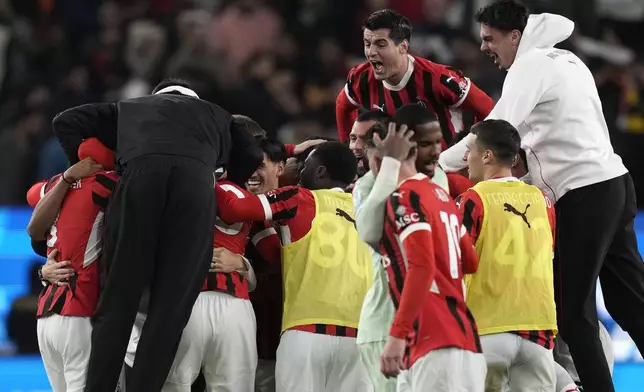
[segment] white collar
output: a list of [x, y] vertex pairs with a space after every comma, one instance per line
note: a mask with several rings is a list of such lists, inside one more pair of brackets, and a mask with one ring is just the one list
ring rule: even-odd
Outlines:
[[332, 191], [341, 192], [345, 192], [345, 190], [339, 187], [335, 187], [328, 190]]
[[191, 96], [196, 98], [200, 97], [192, 90], [188, 88], [176, 85], [172, 85], [164, 88], [156, 92], [155, 95], [164, 93], [173, 92], [178, 92], [182, 94], [183, 95]]
[[520, 180], [515, 177], [504, 177], [500, 178], [492, 178], [487, 181], [502, 182], [519, 182]]
[[402, 181], [398, 184], [398, 187], [402, 186], [404, 183], [410, 180], [419, 180], [428, 179], [428, 177], [424, 174], [419, 172], [412, 176]]
[[408, 55], [408, 63], [407, 70], [405, 74], [399, 83], [395, 87], [385, 81], [382, 82], [385, 88], [395, 91], [399, 91], [403, 89], [409, 81], [414, 70], [414, 64], [415, 60], [413, 56]]

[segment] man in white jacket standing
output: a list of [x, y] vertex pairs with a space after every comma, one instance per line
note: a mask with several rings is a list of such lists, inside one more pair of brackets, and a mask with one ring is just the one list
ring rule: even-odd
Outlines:
[[[514, 0], [499, 0], [477, 12], [477, 20], [481, 25], [482, 51], [489, 55], [500, 68], [508, 71], [501, 98], [487, 119], [504, 119], [516, 127], [520, 133], [533, 183], [542, 189], [556, 204], [558, 233], [555, 256], [556, 267], [555, 280], [560, 332], [568, 344], [586, 392], [609, 392], [614, 391], [608, 366], [600, 344], [595, 300], [596, 282], [600, 277], [608, 310], [622, 328], [629, 333], [640, 351], [644, 351], [644, 264], [638, 250], [633, 226], [636, 209], [635, 191], [632, 180], [618, 155], [613, 151], [596, 86], [592, 74], [583, 62], [571, 52], [553, 46], [568, 38], [574, 29], [574, 23], [564, 17], [551, 14], [529, 15], [526, 7]], [[465, 166], [466, 139], [441, 154], [440, 164], [446, 171], [457, 171]]]

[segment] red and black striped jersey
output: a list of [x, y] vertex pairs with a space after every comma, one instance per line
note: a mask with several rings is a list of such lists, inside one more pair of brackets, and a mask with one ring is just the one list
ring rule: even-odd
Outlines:
[[[214, 248], [224, 248], [233, 253], [243, 255], [248, 241], [248, 237], [252, 222], [246, 221], [231, 224], [227, 224], [217, 216], [215, 224]], [[239, 272], [223, 273], [210, 272], [202, 288], [202, 291], [218, 291], [227, 293], [238, 298], [249, 299], [248, 282]], [[216, 189], [223, 192], [231, 198], [239, 199], [243, 199], [248, 193], [231, 181], [222, 180], [217, 182]], [[217, 198], [219, 210], [227, 208], [226, 203], [227, 198]]]
[[[484, 213], [483, 203], [479, 195], [476, 191], [470, 189], [459, 196], [456, 201], [463, 224], [475, 244], [481, 233]], [[554, 341], [555, 335], [553, 331], [547, 330], [535, 330], [533, 331], [514, 331], [514, 333], [524, 338], [540, 345], [548, 349], [554, 348]], [[554, 239], [556, 235], [555, 227], [556, 223], [556, 216], [553, 202], [546, 203], [546, 205], [549, 221]], [[548, 199], [545, 193], [544, 198]]]
[[387, 201], [384, 233], [381, 243], [381, 252], [386, 256], [384, 261], [389, 278], [391, 296], [397, 310], [390, 332], [390, 336], [407, 339], [406, 362], [408, 367], [432, 350], [448, 347], [455, 347], [479, 353], [481, 349], [477, 327], [473, 316], [464, 301], [463, 273], [473, 273], [478, 267], [478, 258], [470, 239], [458, 216], [457, 208], [453, 200], [441, 187], [429, 181], [425, 175], [418, 174], [403, 182]]
[[[47, 237], [48, 252], [58, 249], [57, 261], [70, 260], [75, 274], [64, 286], [49, 285], [44, 288], [39, 297], [37, 317], [43, 317], [53, 313], [65, 316], [80, 316], [87, 317], [92, 315], [97, 305], [100, 288], [100, 270], [97, 262], [101, 256], [104, 214], [110, 196], [119, 177], [113, 171], [100, 171], [73, 184], [66, 195], [57, 218]], [[41, 198], [61, 179], [60, 175], [56, 175], [47, 183], [42, 186]]]
[[[249, 220], [256, 221], [272, 221], [279, 229], [273, 233], [269, 231], [265, 232], [261, 239], [262, 245], [259, 240], [252, 242], [260, 250], [268, 262], [281, 262], [281, 257], [277, 257], [279, 250], [275, 248], [280, 245], [288, 245], [301, 239], [309, 233], [316, 215], [316, 205], [314, 195], [310, 190], [294, 186], [288, 186], [260, 195], [247, 194], [248, 196], [242, 199], [234, 198], [230, 195], [217, 189], [217, 198], [219, 205], [219, 215], [227, 222], [232, 222]], [[357, 329], [330, 325], [314, 324], [294, 327], [291, 329], [338, 336], [357, 337]], [[279, 243], [277, 239], [277, 231], [279, 231]], [[341, 192], [343, 189], [335, 189]], [[270, 232], [272, 237], [266, 234]]]
[[461, 110], [472, 112], [477, 120], [482, 120], [489, 114], [494, 106], [493, 101], [456, 68], [435, 63], [419, 57], [409, 55], [409, 63], [407, 72], [398, 85], [393, 86], [384, 81], [380, 81], [375, 78], [373, 68], [370, 62], [363, 63], [350, 70], [344, 90], [344, 96], [350, 103], [349, 107], [342, 103], [342, 93], [338, 98], [336, 110], [340, 140], [348, 140], [354, 117], [347, 115], [348, 111], [353, 111], [357, 108], [383, 111], [393, 116], [398, 108], [409, 103], [417, 103], [427, 107], [435, 113], [440, 123], [443, 133], [443, 149], [450, 145], [455, 134], [463, 129]]

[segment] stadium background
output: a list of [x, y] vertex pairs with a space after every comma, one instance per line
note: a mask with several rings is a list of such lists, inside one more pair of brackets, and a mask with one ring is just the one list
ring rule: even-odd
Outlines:
[[[298, 142], [315, 135], [335, 135], [334, 102], [349, 69], [362, 60], [360, 22], [373, 10], [389, 7], [408, 15], [414, 24], [412, 51], [434, 61], [457, 66], [493, 98], [499, 97], [504, 75], [479, 51], [473, 12], [490, 0], [113, 0], [0, 0], [0, 392], [50, 391], [37, 351], [35, 323], [35, 297], [40, 286], [35, 279], [34, 266], [44, 261], [33, 256], [25, 230], [31, 211], [23, 206], [29, 185], [66, 169], [66, 160], [51, 133], [50, 120], [55, 113], [75, 105], [101, 100], [115, 100], [146, 94], [159, 79], [167, 75], [187, 79], [203, 98], [214, 101], [232, 112], [249, 115], [263, 125], [270, 135], [287, 142]], [[525, 2], [536, 12], [548, 11], [564, 14], [578, 23], [574, 36], [562, 45], [582, 56], [594, 72], [615, 147], [635, 178], [640, 208], [644, 208], [644, 116], [644, 4], [643, 0], [530, 0]], [[644, 362], [627, 335], [610, 319], [598, 294], [600, 317], [612, 334], [616, 357], [615, 380], [618, 392], [644, 391]], [[644, 248], [644, 211], [636, 223], [641, 252]]]

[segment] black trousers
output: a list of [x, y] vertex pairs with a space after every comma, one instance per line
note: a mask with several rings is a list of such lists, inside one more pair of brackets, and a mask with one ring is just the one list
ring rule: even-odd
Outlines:
[[128, 162], [112, 196], [106, 218], [106, 232], [103, 257], [108, 267], [98, 307], [92, 320], [92, 348], [88, 368], [85, 392], [113, 392], [117, 384], [127, 345], [143, 290], [150, 287], [148, 315], [138, 344], [135, 364], [128, 379], [127, 390], [139, 392], [160, 392], [171, 366], [181, 335], [208, 271], [211, 259], [216, 209], [214, 197], [214, 179], [212, 170], [200, 162], [189, 158], [163, 155], [150, 155]]
[[599, 276], [607, 309], [616, 322], [631, 336], [640, 351], [644, 354], [644, 264], [638, 251], [634, 225], [636, 210], [636, 200], [634, 187], [630, 174], [567, 192], [556, 204], [557, 230], [555, 261], [555, 281], [560, 333], [568, 345], [585, 391], [590, 392], [612, 392], [614, 388], [599, 338], [598, 321], [596, 306], [596, 281]]

